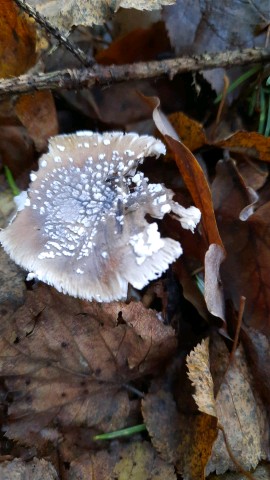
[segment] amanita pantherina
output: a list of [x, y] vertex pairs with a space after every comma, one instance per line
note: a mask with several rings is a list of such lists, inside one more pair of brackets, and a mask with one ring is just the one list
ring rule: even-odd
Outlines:
[[167, 269], [168, 265], [181, 255], [182, 251], [180, 244], [173, 239], [160, 237], [156, 223], [148, 223], [145, 219], [146, 214], [159, 219], [171, 211], [178, 216], [183, 228], [194, 229], [200, 218], [200, 211], [194, 207], [186, 209], [173, 201], [173, 192], [160, 184], [149, 184], [148, 179], [140, 172], [136, 172], [137, 166], [146, 156], [158, 156], [165, 153], [165, 147], [161, 141], [149, 136], [140, 136], [135, 133], [124, 134], [120, 132], [112, 132], [101, 134], [86, 131], [68, 135], [61, 135], [50, 139], [49, 151], [40, 158], [38, 171], [30, 173], [31, 183], [28, 190], [19, 196], [23, 201], [15, 218], [8, 227], [0, 232], [0, 242], [13, 260], [29, 272], [34, 277], [55, 287], [59, 291], [88, 300], [111, 301], [125, 297], [127, 293], [128, 282], [140, 290], [150, 281], [158, 277]]

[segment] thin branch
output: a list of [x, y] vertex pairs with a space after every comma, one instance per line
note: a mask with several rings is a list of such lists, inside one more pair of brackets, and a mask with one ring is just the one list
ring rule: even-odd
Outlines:
[[41, 73], [33, 75], [28, 74], [13, 78], [0, 81], [0, 96], [27, 93], [37, 90], [73, 89], [90, 88], [94, 84], [107, 85], [113, 83], [131, 80], [147, 79], [166, 75], [172, 78], [178, 73], [193, 72], [223, 67], [226, 68], [238, 65], [246, 65], [256, 63], [265, 63], [270, 62], [270, 49], [263, 49], [250, 49], [230, 51], [219, 53], [210, 54], [206, 53], [201, 55], [182, 57], [158, 61], [140, 62], [132, 64], [104, 66], [95, 64], [92, 68], [82, 69], [68, 69], [47, 73]]
[[70, 42], [68, 38], [64, 36], [58, 28], [53, 26], [48, 20], [31, 6], [26, 3], [25, 0], [14, 0], [17, 5], [25, 12], [31, 17], [49, 33], [61, 44], [68, 50], [86, 67], [90, 67], [94, 64], [93, 59], [88, 59], [84, 52], [79, 48], [71, 42]]

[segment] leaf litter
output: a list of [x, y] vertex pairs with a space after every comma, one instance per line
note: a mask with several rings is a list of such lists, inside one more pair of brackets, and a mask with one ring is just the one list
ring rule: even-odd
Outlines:
[[[210, 86], [198, 75], [192, 77], [187, 75], [168, 79], [141, 80], [93, 88], [86, 92], [38, 92], [1, 102], [0, 115], [1, 128], [0, 139], [1, 166], [8, 166], [19, 189], [27, 189], [29, 172], [37, 169], [37, 160], [47, 149], [48, 136], [87, 129], [100, 132], [118, 129], [159, 136], [169, 146], [167, 155], [156, 160], [147, 159], [141, 169], [151, 182], [164, 184], [175, 193], [174, 201], [186, 207], [195, 204], [202, 212], [202, 222], [194, 234], [184, 231], [173, 216], [167, 215], [157, 223], [162, 238], [168, 237], [181, 243], [184, 253], [159, 280], [152, 282], [141, 291], [130, 287], [127, 300], [108, 303], [88, 302], [66, 296], [41, 283], [25, 281], [25, 275], [2, 250], [0, 258], [1, 298], [0, 346], [1, 450], [0, 474], [5, 478], [80, 480], [181, 478], [188, 480], [225, 478], [221, 473], [231, 470], [239, 473], [225, 473], [230, 479], [269, 478], [268, 464], [257, 464], [269, 460], [269, 269], [269, 138], [256, 131], [258, 116], [269, 115], [267, 108], [248, 119], [245, 103], [228, 108], [232, 99], [224, 99], [224, 109], [216, 116], [213, 91], [219, 76], [210, 77]], [[128, 2], [102, 2], [87, 7], [77, 2], [42, 2], [28, 2], [46, 12], [54, 25], [68, 31], [73, 23], [88, 25], [76, 28], [75, 37], [104, 65], [162, 60], [179, 48], [178, 39], [191, 34], [187, 24], [192, 6], [181, 7], [181, 1], [166, 7], [165, 20], [144, 30], [138, 28], [119, 38], [114, 30], [114, 12], [120, 6], [127, 8]], [[34, 70], [40, 72], [52, 65], [59, 69], [59, 54], [50, 49], [45, 56], [39, 43], [53, 44], [52, 38], [40, 36], [40, 29], [9, 0], [3, 2], [1, 66], [2, 76], [8, 78]], [[227, 28], [220, 10], [230, 11], [231, 3], [226, 1], [223, 7], [210, 8], [202, 19], [203, 5], [197, 12], [201, 27], [192, 22], [200, 45], [194, 42], [194, 51], [209, 50], [208, 36], [216, 33], [206, 28], [205, 20]], [[243, 48], [265, 40], [265, 30], [258, 22], [267, 20], [263, 3], [258, 11], [256, 2], [250, 2], [247, 11], [262, 34], [256, 40], [244, 16], [237, 39]], [[147, 429], [128, 437], [111, 440], [94, 440], [97, 435], [143, 424]], [[1, 228], [14, 210], [3, 174], [1, 178]], [[243, 91], [243, 101], [248, 103], [252, 88], [261, 94], [267, 72], [261, 71]], [[143, 100], [136, 90], [148, 95], [158, 95], [172, 125], [160, 109], [151, 114], [160, 100]], [[134, 8], [159, 8], [174, 2], [132, 2]], [[219, 49], [229, 49], [232, 44], [230, 29], [224, 35]], [[103, 23], [108, 14], [113, 21], [105, 27], [87, 28], [92, 22]], [[60, 59], [68, 69], [76, 65], [65, 52]], [[245, 296], [244, 315], [239, 317], [240, 299]], [[182, 29], [174, 26], [176, 15], [181, 15]], [[182, 42], [184, 55], [190, 52]], [[169, 46], [166, 28], [172, 41]]]

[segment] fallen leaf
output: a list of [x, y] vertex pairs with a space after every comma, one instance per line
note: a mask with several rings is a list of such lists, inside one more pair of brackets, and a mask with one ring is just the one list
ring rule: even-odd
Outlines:
[[149, 10], [160, 9], [164, 5], [172, 5], [176, 0], [141, 0], [137, 1], [133, 0], [120, 0], [116, 2], [111, 0], [99, 0], [95, 2], [86, 2], [83, 0], [67, 0], [64, 4], [60, 1], [50, 0], [43, 1], [39, 0], [29, 0], [28, 3], [49, 20], [53, 26], [63, 30], [70, 30], [73, 25], [83, 25], [87, 26], [96, 25], [100, 25], [111, 18], [112, 16], [120, 7], [125, 8], [135, 8], [141, 10]]
[[224, 250], [219, 246], [221, 245], [211, 244], [205, 255], [205, 267], [204, 290], [204, 296], [209, 312], [215, 316], [220, 317], [225, 323], [225, 310], [223, 289], [221, 284], [219, 270], [220, 272], [220, 266], [225, 258]]
[[26, 462], [17, 458], [9, 462], [6, 461], [0, 464], [0, 478], [3, 480], [40, 480], [38, 479], [47, 480], [58, 480], [59, 478], [55, 469], [52, 464], [44, 459], [40, 459], [34, 458], [33, 460]]
[[[261, 459], [265, 459], [269, 457], [269, 433], [267, 413], [253, 385], [253, 379], [247, 364], [246, 358], [241, 344], [236, 350], [233, 361], [230, 362], [229, 353], [222, 338], [216, 336], [211, 345], [211, 372], [215, 383], [216, 381], [220, 382], [221, 378], [220, 366], [222, 365], [225, 370], [225, 375], [218, 391], [215, 404], [216, 408], [218, 421], [222, 426], [224, 430], [231, 450], [234, 457], [244, 470], [249, 470], [255, 468]], [[227, 470], [237, 470], [238, 468], [232, 460], [225, 446], [223, 435], [221, 430], [213, 447], [211, 458], [208, 463], [206, 470], [207, 474], [214, 471], [218, 473], [223, 473]]]
[[201, 211], [202, 219], [203, 233], [208, 246], [213, 242], [223, 247], [222, 241], [219, 234], [214, 213], [210, 189], [202, 169], [197, 160], [186, 146], [180, 142], [177, 134], [173, 127], [163, 113], [159, 109], [159, 99], [155, 97], [145, 99], [153, 110], [153, 118], [156, 126], [162, 134], [166, 142], [172, 151], [177, 165], [185, 183], [190, 193], [196, 207]]
[[121, 455], [121, 460], [117, 462], [114, 468], [113, 477], [118, 480], [137, 480], [141, 479], [158, 480], [168, 479], [169, 480], [176, 480], [176, 475], [173, 466], [168, 464], [161, 459], [150, 444], [146, 442], [140, 442], [129, 445], [125, 448]]
[[130, 409], [128, 391], [124, 385], [156, 370], [175, 350], [176, 340], [172, 328], [164, 326], [158, 318], [155, 312], [145, 308], [139, 303], [126, 304], [119, 302], [109, 304], [87, 303], [59, 294], [52, 289], [42, 286], [33, 292], [29, 292], [25, 305], [18, 309], [1, 335], [1, 374], [5, 376], [8, 389], [12, 392], [17, 392], [9, 409], [9, 421], [6, 432], [10, 438], [19, 439], [24, 442], [41, 442], [47, 440], [47, 430], [56, 423], [60, 432], [62, 428], [81, 427], [94, 427], [100, 431], [110, 431], [125, 427]]
[[149, 442], [133, 442], [127, 445], [115, 445], [108, 451], [101, 451], [94, 454], [86, 454], [80, 457], [71, 463], [68, 475], [67, 480], [106, 480], [110, 479], [127, 480], [141, 480], [143, 479], [156, 480], [166, 479], [171, 480], [176, 480], [173, 466], [166, 464], [157, 454]]
[[184, 114], [183, 112], [178, 112], [171, 114], [168, 118], [174, 128], [177, 132], [180, 138], [181, 142], [185, 144], [187, 148], [193, 152], [197, 150], [208, 143], [202, 124]]
[[243, 345], [248, 361], [249, 366], [254, 378], [254, 383], [256, 390], [261, 397], [266, 406], [268, 405], [270, 396], [270, 344], [269, 337], [264, 335], [255, 329], [243, 326], [241, 333], [241, 337]]
[[47, 147], [48, 137], [58, 134], [58, 123], [54, 100], [50, 91], [45, 91], [41, 92], [36, 92], [31, 95], [21, 95], [16, 103], [15, 110], [19, 119], [26, 129], [29, 135], [34, 142], [37, 151], [45, 151]]
[[188, 369], [188, 376], [192, 384], [195, 388], [195, 393], [193, 396], [200, 412], [216, 417], [216, 412], [214, 394], [214, 386], [212, 376], [210, 371], [209, 356], [209, 337], [195, 347], [187, 357], [186, 361]]
[[147, 29], [139, 28], [135, 29], [123, 36], [114, 40], [106, 49], [100, 51], [95, 57], [97, 62], [104, 65], [109, 65], [113, 64], [118, 65], [142, 61], [147, 61], [155, 59], [159, 54], [170, 50], [170, 45], [163, 22], [156, 22]]
[[227, 256], [221, 267], [221, 277], [224, 288], [225, 298], [232, 300], [237, 311], [241, 296], [246, 296], [246, 301], [243, 319], [246, 324], [269, 335], [270, 301], [269, 281], [270, 255], [269, 245], [270, 239], [269, 217], [270, 207], [270, 201], [258, 208], [256, 212], [245, 221], [239, 219], [240, 214], [244, 207], [250, 203], [249, 193], [233, 162], [228, 161], [217, 163], [217, 174], [212, 186], [212, 193], [220, 232], [227, 252]]
[[14, 310], [20, 306], [24, 301], [26, 292], [25, 279], [25, 274], [10, 258], [4, 251], [2, 247], [0, 250], [0, 283], [1, 287], [0, 292], [0, 317], [3, 310], [4, 310], [4, 305], [9, 305]]
[[213, 416], [202, 413], [201, 414], [193, 415], [187, 413], [183, 414], [177, 411], [176, 404], [171, 393], [160, 390], [158, 392], [146, 395], [142, 403], [142, 411], [145, 422], [153, 444], [164, 460], [174, 464], [178, 472], [182, 475], [184, 480], [201, 480], [204, 476], [204, 470], [211, 453], [212, 446], [217, 434], [216, 425], [216, 420]]
[[[222, 475], [218, 475], [212, 474], [209, 476], [207, 480], [246, 480], [246, 475], [242, 473], [228, 472], [226, 472], [226, 473]], [[270, 479], [270, 465], [264, 464], [263, 465], [259, 465], [253, 472], [252, 470], [252, 478], [255, 480], [268, 480], [269, 477]]]
[[[221, 3], [214, 3], [210, 0], [194, 2], [187, 2], [184, 0], [177, 0], [176, 5], [164, 8], [164, 18], [172, 44], [176, 51], [176, 55], [192, 55], [206, 52], [215, 52], [226, 51], [229, 49], [233, 50], [240, 48], [264, 45], [265, 39], [265, 34], [255, 36], [255, 27], [262, 23], [262, 18], [269, 18], [269, 7], [268, 0], [255, 0], [244, 5], [241, 0], [226, 0]], [[216, 90], [220, 91], [223, 87], [223, 83], [224, 69], [217, 69], [203, 72], [203, 74]], [[241, 69], [236, 68], [232, 76], [229, 70], [232, 79], [241, 75]]]
[[214, 142], [215, 145], [220, 147], [225, 148], [233, 152], [237, 152], [244, 153], [250, 156], [260, 160], [270, 162], [270, 138], [256, 132], [238, 131], [237, 132], [224, 139], [220, 139]]
[[18, 76], [24, 73], [36, 63], [36, 53], [35, 49], [36, 45], [36, 34], [35, 25], [29, 18], [29, 17], [20, 12], [15, 3], [11, 0], [2, 0], [1, 3], [0, 30], [0, 56], [1, 60], [0, 69], [0, 77], [5, 78], [9, 78], [14, 76]]

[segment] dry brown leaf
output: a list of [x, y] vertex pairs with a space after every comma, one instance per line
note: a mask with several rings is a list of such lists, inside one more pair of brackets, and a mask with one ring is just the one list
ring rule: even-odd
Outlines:
[[[207, 138], [203, 125], [195, 120], [189, 117], [182, 112], [177, 112], [170, 115], [169, 119], [177, 133], [183, 142], [192, 152], [206, 145], [215, 146], [219, 148], [225, 148], [233, 152], [241, 153], [259, 160], [269, 162], [270, 160], [270, 138], [256, 132], [241, 131], [240, 130], [226, 137], [221, 137], [213, 139]], [[260, 174], [260, 176], [266, 177], [263, 171]], [[253, 174], [255, 173], [256, 165], [254, 165]], [[261, 182], [265, 179], [260, 179]]]
[[33, 460], [26, 462], [17, 458], [9, 462], [6, 461], [0, 464], [0, 478], [3, 480], [56, 480], [59, 478], [55, 469], [52, 464], [47, 461], [43, 459], [39, 459], [35, 458]]
[[71, 463], [70, 468], [67, 475], [67, 480], [108, 480], [112, 478], [112, 474], [114, 466], [119, 459], [119, 452], [102, 450], [102, 451], [95, 453], [89, 454], [85, 454], [81, 456]]
[[[231, 50], [257, 46], [263, 46], [265, 41], [265, 31], [260, 35], [255, 35], [256, 27], [269, 18], [269, 4], [268, 0], [255, 0], [244, 3], [240, 0], [225, 0], [221, 2], [214, 2], [211, 0], [192, 2], [186, 2], [186, 0], [177, 0], [176, 4], [170, 7], [164, 8], [164, 17], [172, 45], [175, 49], [178, 55], [191, 55], [209, 52], [215, 52]], [[223, 85], [224, 69], [216, 69], [202, 72], [204, 76], [216, 90], [222, 91]], [[241, 76], [242, 70], [238, 68], [234, 70], [233, 74], [227, 70], [225, 74], [230, 75], [231, 80]]]
[[261, 331], [268, 335], [270, 326], [269, 322], [270, 314], [270, 281], [269, 277], [270, 261], [270, 226], [269, 222], [270, 202], [258, 208], [259, 209], [244, 222], [239, 219], [240, 212], [250, 203], [249, 193], [233, 162], [218, 162], [217, 169], [217, 174], [212, 186], [213, 198], [222, 238], [227, 252], [227, 256], [221, 267], [221, 277], [223, 284], [226, 298], [230, 298], [234, 303], [236, 310], [239, 306], [239, 300], [242, 295], [246, 297], [244, 316], [244, 322], [248, 325]]
[[37, 151], [46, 151], [48, 138], [58, 133], [58, 123], [54, 100], [50, 91], [45, 91], [43, 92], [36, 92], [31, 95], [25, 95], [21, 96], [16, 103], [15, 110], [18, 117], [21, 122], [27, 130], [29, 135], [34, 142]]
[[[247, 364], [245, 355], [241, 344], [235, 353], [234, 360], [229, 364], [229, 354], [224, 342], [220, 337], [216, 337], [212, 343], [211, 362], [211, 371], [215, 381], [216, 377], [220, 382], [220, 364], [228, 367], [219, 390], [216, 399], [216, 408], [218, 420], [224, 429], [231, 450], [236, 460], [246, 471], [255, 468], [261, 459], [266, 459], [269, 455], [269, 432], [267, 414], [253, 385], [253, 380]], [[237, 467], [231, 459], [225, 446], [222, 432], [220, 431], [217, 439], [213, 447], [211, 458], [207, 466], [207, 473], [214, 471], [218, 473], [223, 473], [227, 470], [237, 470]]]
[[[229, 353], [221, 337], [215, 336], [212, 343], [211, 360], [211, 373], [210, 373], [209, 350], [209, 341], [204, 341], [195, 348], [187, 359], [187, 364], [189, 372], [189, 377], [195, 387], [195, 399], [200, 411], [204, 411], [217, 416], [218, 422], [223, 427], [234, 458], [244, 469], [249, 470], [256, 467], [260, 459], [267, 458], [269, 435], [267, 421], [267, 414], [256, 392], [252, 386], [252, 378], [247, 366], [246, 359], [241, 346], [237, 350], [233, 361], [229, 364]], [[231, 459], [224, 442], [223, 434], [220, 430], [218, 436], [213, 446], [212, 453], [206, 468], [206, 473], [214, 472], [223, 473], [227, 470], [238, 470], [237, 466]], [[213, 395], [213, 383], [211, 375], [219, 385], [216, 400]], [[221, 365], [224, 373], [222, 378]]]
[[106, 480], [110, 479], [125, 480], [142, 480], [146, 479], [151, 480], [176, 480], [173, 466], [167, 464], [159, 457], [149, 442], [134, 442], [127, 445], [114, 445], [109, 451], [101, 451], [95, 454], [82, 456], [75, 461], [71, 463], [70, 469], [68, 475], [68, 480]]
[[178, 413], [175, 402], [171, 393], [160, 390], [155, 394], [147, 394], [142, 403], [142, 411], [147, 428], [154, 446], [158, 451], [164, 460], [174, 464], [178, 472], [183, 476], [184, 480], [201, 480], [204, 476], [204, 470], [211, 453], [212, 446], [217, 434], [216, 423], [216, 418], [203, 413], [196, 415]]
[[125, 448], [121, 455], [121, 460], [115, 465], [112, 478], [119, 480], [137, 480], [141, 479], [158, 480], [176, 480], [176, 475], [173, 466], [168, 464], [161, 459], [150, 444], [146, 442], [138, 442], [130, 445]]
[[225, 322], [225, 309], [223, 291], [222, 285], [221, 285], [219, 272], [221, 263], [224, 261], [225, 257], [224, 251], [220, 245], [211, 244], [205, 255], [205, 277], [204, 292], [204, 296], [209, 312], [214, 315], [220, 318]]
[[187, 357], [186, 361], [188, 369], [188, 376], [193, 386], [196, 387], [193, 397], [195, 400], [199, 410], [203, 413], [216, 417], [213, 380], [211, 375], [209, 361], [209, 337], [195, 347]]
[[36, 63], [36, 53], [35, 49], [36, 43], [36, 33], [34, 23], [29, 20], [29, 17], [19, 12], [19, 10], [16, 5], [12, 0], [2, 0], [1, 3], [0, 28], [0, 56], [1, 60], [0, 69], [0, 77], [7, 78], [20, 75], [24, 73]]
[[133, 0], [120, 0], [116, 1], [108, 0], [98, 0], [94, 2], [85, 2], [85, 0], [66, 0], [64, 3], [59, 0], [28, 0], [28, 3], [43, 15], [47, 17], [51, 24], [60, 29], [66, 30], [70, 30], [73, 25], [83, 25], [87, 26], [94, 25], [100, 25], [111, 18], [112, 16], [120, 7], [125, 8], [133, 8], [141, 10], [147, 10], [160, 9], [164, 5], [170, 5], [176, 2], [173, 0], [141, 0], [137, 1]]
[[247, 358], [250, 369], [253, 375], [255, 388], [258, 393], [261, 397], [266, 406], [269, 404], [270, 392], [270, 341], [269, 336], [266, 336], [254, 329], [242, 326], [241, 337]]
[[7, 428], [7, 436], [26, 442], [40, 441], [51, 435], [48, 431], [52, 421], [58, 425], [59, 429], [75, 427], [94, 427], [100, 431], [110, 431], [125, 427], [130, 408], [128, 394], [123, 385], [141, 377], [142, 373], [155, 373], [158, 365], [162, 365], [174, 351], [176, 346], [176, 339], [172, 328], [164, 326], [154, 311], [145, 308], [139, 303], [126, 304], [119, 302], [109, 304], [85, 303], [60, 294], [45, 286], [41, 286], [34, 292], [29, 292], [25, 305], [14, 314], [0, 340], [1, 358], [0, 363], [1, 373], [5, 376], [8, 389], [12, 392], [17, 392], [13, 402], [9, 408], [10, 421]]
[[[246, 480], [247, 478], [245, 474], [241, 473], [230, 472], [226, 472], [226, 473], [222, 475], [218, 475], [212, 474], [206, 479], [208, 480]], [[252, 478], [255, 480], [269, 480], [270, 476], [270, 465], [264, 464], [258, 466], [255, 471], [252, 472]]]
[[165, 27], [163, 22], [156, 22], [147, 29], [139, 28], [135, 29], [123, 36], [113, 41], [108, 48], [100, 51], [95, 57], [97, 62], [104, 65], [109, 65], [113, 64], [118, 65], [142, 61], [147, 61], [155, 59], [162, 52], [170, 50], [170, 43], [166, 33]]
[[184, 144], [180, 142], [177, 132], [163, 113], [159, 108], [160, 102], [157, 97], [146, 97], [142, 96], [147, 104], [153, 109], [153, 119], [157, 128], [164, 137], [173, 154], [179, 170], [188, 189], [196, 207], [201, 211], [202, 217], [202, 226], [205, 239], [208, 246], [213, 242], [223, 247], [222, 241], [219, 234], [214, 213], [210, 189], [202, 169], [196, 159], [190, 151]]
[[23, 302], [25, 297], [26, 290], [25, 281], [25, 274], [10, 258], [4, 251], [1, 247], [0, 252], [0, 283], [1, 287], [0, 292], [0, 315], [2, 319], [4, 309], [9, 305], [14, 310], [20, 306]]

